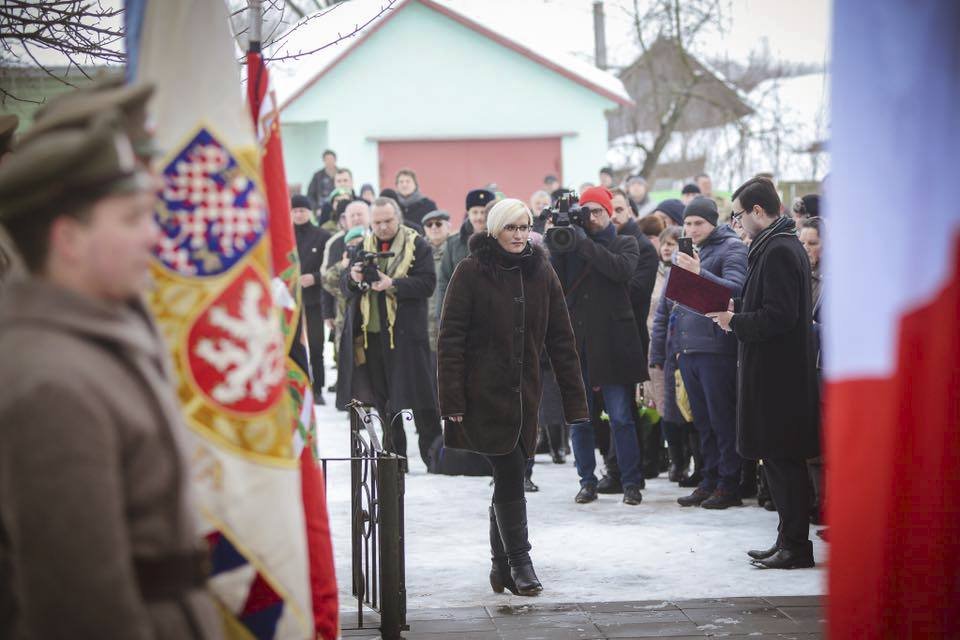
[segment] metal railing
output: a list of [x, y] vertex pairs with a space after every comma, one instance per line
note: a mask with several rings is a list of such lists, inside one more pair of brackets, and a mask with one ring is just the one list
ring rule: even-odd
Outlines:
[[[383, 433], [389, 439], [390, 430], [377, 413], [354, 401], [347, 405], [350, 417], [350, 458], [325, 458], [321, 460], [325, 479], [329, 462], [351, 462], [351, 517], [352, 593], [357, 599], [356, 628], [343, 624], [344, 629], [377, 627], [376, 620], [364, 620], [365, 608], [379, 615], [379, 629], [384, 640], [400, 639], [402, 630], [407, 630], [404, 547], [404, 472], [406, 459], [383, 449], [374, 422], [379, 422]], [[396, 419], [409, 419], [405, 415], [397, 414]]]

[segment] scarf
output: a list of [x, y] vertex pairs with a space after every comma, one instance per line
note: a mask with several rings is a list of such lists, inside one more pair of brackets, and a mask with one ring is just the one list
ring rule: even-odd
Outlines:
[[493, 249], [493, 253], [495, 261], [507, 269], [522, 266], [523, 262], [533, 254], [532, 244], [528, 241], [523, 250], [519, 253], [513, 253], [506, 250], [492, 237], [490, 243]]
[[791, 217], [781, 216], [775, 220], [772, 224], [758, 234], [751, 243], [748, 253], [748, 260], [752, 261], [761, 252], [768, 240], [774, 237], [789, 235], [796, 236], [796, 226], [794, 221]]
[[[418, 235], [414, 229], [401, 225], [399, 230], [392, 243], [391, 250], [395, 255], [387, 260], [386, 266], [381, 270], [392, 279], [405, 277], [414, 261], [415, 249], [415, 241]], [[394, 349], [394, 328], [398, 303], [395, 291], [384, 291], [387, 315], [387, 323], [390, 339], [390, 348]], [[360, 301], [361, 321], [361, 328], [363, 332], [363, 345], [365, 349], [368, 345], [368, 336], [367, 329], [371, 311], [372, 297], [376, 292], [368, 290], [363, 293]], [[363, 250], [371, 252], [380, 252], [379, 241], [373, 233], [363, 239]]]
[[408, 196], [403, 196], [397, 192], [397, 198], [400, 205], [406, 210], [406, 208], [415, 203], [425, 198], [419, 191], [419, 189], [417, 189]]

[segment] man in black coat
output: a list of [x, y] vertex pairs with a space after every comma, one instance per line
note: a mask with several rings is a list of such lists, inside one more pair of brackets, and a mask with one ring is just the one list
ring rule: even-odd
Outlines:
[[[554, 252], [552, 259], [563, 286], [575, 334], [586, 388], [600, 387], [611, 427], [621, 473], [625, 504], [637, 505], [642, 499], [640, 491], [642, 481], [640, 449], [633, 417], [636, 408], [633, 390], [635, 384], [646, 378], [644, 351], [634, 317], [629, 286], [635, 274], [639, 251], [636, 239], [628, 235], [618, 236], [611, 222], [612, 204], [610, 191], [601, 187], [585, 189], [580, 198], [580, 205], [589, 215], [583, 226], [571, 226], [578, 237], [574, 251]], [[577, 503], [593, 502], [597, 497], [595, 436], [592, 423], [571, 425], [571, 437], [581, 489], [576, 498]]]
[[732, 301], [732, 311], [709, 315], [725, 330], [733, 330], [739, 341], [737, 434], [739, 454], [748, 459], [762, 459], [770, 491], [780, 517], [777, 542], [768, 550], [748, 551], [756, 567], [788, 569], [815, 566], [809, 534], [810, 494], [805, 460], [819, 455], [819, 397], [812, 323], [811, 272], [809, 261], [796, 235], [794, 220], [780, 215], [781, 201], [771, 180], [754, 177], [733, 193], [733, 216], [753, 238], [748, 255], [748, 271], [741, 299]]
[[301, 274], [300, 279], [304, 312], [306, 319], [309, 359], [314, 400], [316, 404], [324, 404], [323, 393], [325, 382], [323, 352], [325, 344], [325, 321], [328, 315], [328, 305], [325, 301], [326, 294], [321, 286], [324, 250], [331, 235], [313, 222], [313, 204], [308, 197], [299, 194], [292, 197], [291, 210]]
[[342, 407], [353, 398], [375, 407], [383, 420], [386, 440], [391, 451], [406, 457], [406, 438], [400, 413], [403, 409], [437, 411], [437, 392], [431, 376], [427, 317], [428, 301], [436, 285], [432, 251], [428, 243], [413, 230], [403, 225], [399, 204], [388, 198], [376, 198], [371, 210], [372, 235], [366, 237], [362, 246], [365, 251], [396, 254], [376, 259], [378, 281], [365, 282], [360, 262], [355, 263], [342, 275], [341, 288], [347, 298], [347, 308], [338, 361], [337, 405]]
[[[613, 189], [611, 202], [613, 209], [611, 221], [620, 236], [632, 236], [637, 239], [639, 251], [638, 261], [629, 285], [631, 302], [644, 356], [647, 357], [650, 340], [647, 322], [659, 261], [658, 253], [650, 241], [640, 230], [635, 213], [626, 193], [619, 189]], [[604, 458], [607, 473], [598, 484], [598, 493], [620, 493], [622, 489], [621, 475], [617, 459], [615, 445], [613, 440]], [[645, 468], [648, 464], [647, 455], [655, 458], [654, 464], [659, 465], [659, 452], [652, 441], [649, 451], [641, 437], [640, 444], [641, 459]], [[639, 433], [639, 413], [633, 410], [632, 414]], [[650, 378], [646, 374], [641, 382]], [[641, 480], [641, 487], [646, 483]]]

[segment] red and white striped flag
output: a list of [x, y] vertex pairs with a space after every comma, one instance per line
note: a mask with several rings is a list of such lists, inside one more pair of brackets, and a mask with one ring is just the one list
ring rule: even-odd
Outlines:
[[826, 435], [828, 475], [829, 567], [829, 632], [831, 638], [960, 638], [960, 208], [957, 197], [957, 154], [960, 147], [960, 4], [954, 0], [850, 0], [834, 3], [832, 157], [833, 170], [827, 184], [826, 357], [828, 371]]
[[300, 423], [298, 427], [303, 499], [306, 523], [314, 617], [317, 634], [325, 640], [333, 640], [339, 635], [338, 614], [338, 597], [323, 477], [316, 463], [316, 424], [310, 380], [307, 375], [306, 351], [297, 330], [303, 317], [300, 301], [299, 266], [290, 210], [290, 201], [284, 168], [279, 113], [266, 66], [256, 44], [251, 43], [251, 49], [247, 56], [247, 95], [261, 147], [263, 174], [269, 212], [269, 225], [276, 286], [284, 288], [289, 295], [289, 304], [284, 310], [285, 331], [289, 333], [288, 347], [294, 350], [290, 357], [288, 378], [291, 390], [300, 403]]

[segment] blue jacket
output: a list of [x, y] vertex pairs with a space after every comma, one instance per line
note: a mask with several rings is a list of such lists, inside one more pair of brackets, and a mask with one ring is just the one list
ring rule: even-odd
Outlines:
[[[649, 364], [663, 366], [666, 358], [673, 358], [680, 353], [709, 353], [737, 355], [737, 340], [733, 333], [723, 332], [711, 319], [693, 312], [674, 303], [663, 296], [659, 302], [653, 325]], [[702, 276], [730, 289], [731, 298], [738, 297], [746, 277], [747, 261], [747, 248], [732, 229], [726, 224], [716, 228], [699, 247]]]

